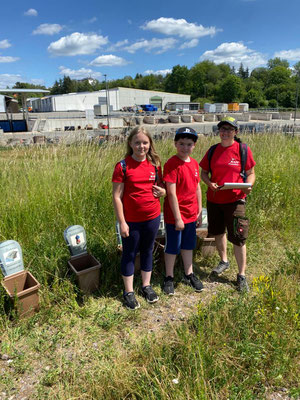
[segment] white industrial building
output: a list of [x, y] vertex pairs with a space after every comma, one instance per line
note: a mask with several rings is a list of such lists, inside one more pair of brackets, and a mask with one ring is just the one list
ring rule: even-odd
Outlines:
[[[116, 111], [121, 110], [125, 107], [133, 107], [137, 105], [148, 104], [153, 104], [159, 109], [164, 109], [167, 103], [174, 102], [190, 102], [190, 95], [170, 93], [155, 91], [135, 89], [131, 88], [118, 87], [108, 90], [108, 97], [110, 109]], [[72, 93], [60, 95], [47, 96], [47, 97], [36, 99], [32, 101], [32, 112], [38, 112], [67, 111], [79, 111], [92, 110], [95, 105], [101, 105], [106, 104], [107, 93], [105, 89], [100, 91]]]

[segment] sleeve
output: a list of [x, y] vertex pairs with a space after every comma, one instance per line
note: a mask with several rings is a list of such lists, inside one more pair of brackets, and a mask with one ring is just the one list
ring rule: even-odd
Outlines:
[[165, 182], [176, 183], [177, 181], [177, 170], [176, 166], [172, 166], [170, 160], [168, 160], [164, 166], [163, 179]]
[[124, 176], [120, 162], [118, 162], [115, 167], [114, 170], [112, 178], [112, 182], [120, 183], [124, 182]]
[[255, 160], [254, 160], [252, 152], [250, 148], [248, 146], [247, 155], [247, 159], [245, 167], [245, 171], [247, 171], [254, 167], [256, 164]]
[[206, 171], [209, 171], [209, 167], [208, 154], [208, 150], [202, 159], [199, 164], [202, 169]]

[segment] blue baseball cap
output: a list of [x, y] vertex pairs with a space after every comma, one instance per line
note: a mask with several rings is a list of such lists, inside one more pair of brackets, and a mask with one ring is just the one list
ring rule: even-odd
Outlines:
[[193, 140], [197, 140], [198, 139], [198, 135], [196, 131], [193, 129], [189, 127], [181, 127], [183, 128], [179, 128], [176, 132], [175, 136], [175, 140], [178, 135], [191, 136], [191, 137]]

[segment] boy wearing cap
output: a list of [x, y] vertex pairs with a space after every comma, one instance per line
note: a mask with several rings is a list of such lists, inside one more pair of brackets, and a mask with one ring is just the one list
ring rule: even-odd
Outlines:
[[[237, 284], [238, 291], [247, 291], [249, 290], [245, 275], [246, 265], [246, 241], [248, 230], [248, 220], [245, 216], [245, 203], [246, 195], [250, 193], [255, 180], [255, 174], [254, 170], [255, 162], [250, 148], [247, 146], [246, 158], [244, 167], [242, 162], [241, 141], [237, 138], [238, 128], [237, 121], [232, 117], [225, 117], [219, 122], [218, 126], [221, 142], [214, 147], [213, 154], [209, 149], [203, 158], [200, 163], [202, 180], [208, 186], [207, 197], [208, 227], [208, 233], [215, 238], [217, 249], [221, 259], [219, 263], [212, 271], [212, 275], [218, 276], [229, 268], [229, 262], [227, 258], [227, 246], [226, 229], [228, 234], [228, 240], [233, 244], [234, 254], [238, 265]], [[242, 174], [245, 170], [245, 183], [250, 183], [252, 186], [241, 189], [235, 189], [219, 190], [222, 185], [227, 182], [232, 183], [243, 183], [244, 181]]]
[[200, 185], [199, 166], [196, 160], [190, 157], [195, 147], [198, 135], [192, 128], [184, 127], [177, 130], [174, 140], [177, 153], [168, 160], [164, 166], [164, 170], [163, 179], [166, 185], [167, 195], [164, 202], [164, 220], [166, 224], [166, 235], [165, 258], [166, 275], [163, 287], [164, 292], [169, 295], [174, 295], [174, 266], [177, 254], [181, 253], [184, 266], [184, 282], [193, 287], [198, 292], [203, 291], [203, 286], [199, 279], [193, 274], [193, 250], [196, 245], [196, 224], [201, 224], [202, 212], [202, 199]]

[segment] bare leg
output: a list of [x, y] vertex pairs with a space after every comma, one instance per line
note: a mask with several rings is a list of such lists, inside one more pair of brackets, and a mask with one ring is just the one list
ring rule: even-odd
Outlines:
[[123, 280], [125, 289], [125, 292], [133, 292], [133, 279], [134, 275], [128, 276], [124, 276], [122, 275]]
[[191, 250], [181, 250], [181, 255], [183, 260], [185, 275], [190, 275], [193, 271], [193, 251]]
[[241, 275], [245, 275], [246, 265], [246, 245], [241, 246], [233, 245], [235, 257], [238, 265], [239, 274]]
[[150, 284], [152, 271], [145, 271], [141, 270], [142, 281], [142, 285], [143, 287], [151, 285]]
[[167, 253], [164, 253], [165, 266], [166, 272], [166, 276], [169, 276], [174, 277], [174, 268], [176, 257], [176, 255]]
[[226, 262], [228, 261], [227, 256], [227, 241], [226, 234], [224, 233], [220, 235], [216, 235], [215, 238], [216, 246], [220, 257], [222, 261]]

